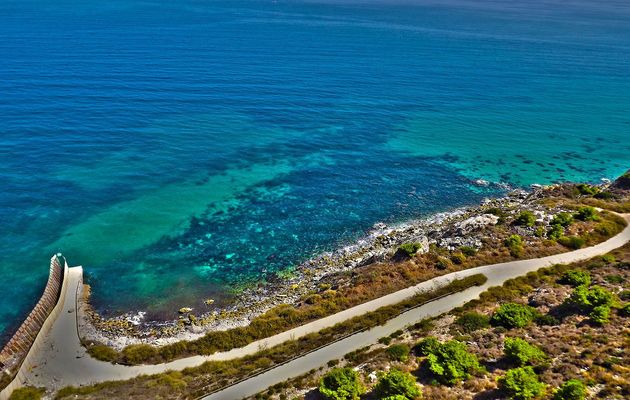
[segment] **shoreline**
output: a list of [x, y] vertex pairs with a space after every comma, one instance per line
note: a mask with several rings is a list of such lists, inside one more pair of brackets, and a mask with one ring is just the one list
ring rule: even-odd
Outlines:
[[449, 249], [465, 246], [481, 248], [481, 238], [466, 234], [483, 226], [496, 224], [498, 218], [485, 212], [492, 208], [504, 210], [526, 205], [542, 219], [550, 219], [545, 210], [550, 211], [536, 202], [549, 190], [563, 185], [557, 184], [548, 186], [532, 185], [531, 190], [514, 189], [502, 197], [485, 199], [479, 204], [437, 213], [427, 217], [390, 225], [377, 222], [367, 234], [353, 243], [331, 252], [325, 252], [302, 263], [284, 277], [276, 275], [263, 286], [245, 289], [231, 305], [196, 316], [193, 310], [183, 310], [178, 320], [162, 321], [142, 321], [142, 311], [104, 320], [89, 304], [89, 286], [85, 289], [78, 310], [80, 336], [85, 342], [102, 343], [119, 351], [127, 345], [144, 343], [160, 346], [184, 340], [195, 340], [210, 331], [221, 331], [248, 325], [252, 319], [281, 304], [297, 305], [306, 295], [318, 289], [327, 279], [392, 257], [401, 243], [418, 242], [428, 251], [428, 246], [435, 245]]

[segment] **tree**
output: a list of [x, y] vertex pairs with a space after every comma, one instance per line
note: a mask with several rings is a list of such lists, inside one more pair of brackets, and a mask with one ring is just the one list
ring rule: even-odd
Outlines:
[[388, 372], [380, 376], [374, 390], [379, 398], [387, 398], [395, 396], [401, 396], [408, 400], [412, 400], [421, 397], [421, 390], [416, 384], [416, 378], [409, 373], [394, 369], [393, 369]]
[[560, 281], [562, 283], [568, 284], [574, 287], [585, 285], [585, 286], [589, 286], [591, 283], [591, 278], [590, 273], [586, 271], [576, 270], [569, 270], [564, 273]]
[[575, 219], [576, 218], [583, 221], [597, 221], [600, 219], [597, 212], [595, 208], [588, 206], [584, 206], [586, 207], [580, 207], [575, 215]]
[[480, 329], [486, 328], [490, 325], [490, 321], [489, 317], [483, 314], [472, 312], [468, 313], [464, 314], [457, 319], [455, 323], [460, 326], [465, 333], [470, 333]]
[[521, 328], [527, 326], [531, 321], [537, 317], [538, 313], [534, 308], [526, 305], [515, 303], [504, 303], [496, 310], [491, 319], [491, 323], [496, 326], [502, 326], [509, 329], [514, 328]]
[[386, 351], [390, 358], [394, 360], [404, 362], [408, 360], [410, 349], [406, 344], [396, 344], [388, 347]]
[[574, 379], [570, 379], [562, 385], [560, 387], [555, 393], [554, 400], [584, 400], [586, 397], [586, 387], [580, 380]]
[[572, 214], [571, 214], [567, 212], [561, 212], [556, 215], [552, 218], [551, 225], [560, 225], [565, 228], [569, 226], [573, 223], [574, 218], [573, 218]]
[[507, 394], [508, 398], [516, 400], [529, 400], [543, 395], [545, 391], [545, 384], [540, 382], [532, 367], [528, 366], [508, 370], [505, 375], [499, 379], [499, 388]]
[[354, 400], [359, 399], [360, 395], [366, 391], [360, 381], [358, 373], [351, 368], [334, 368], [325, 375], [324, 375], [320, 381], [319, 390], [322, 395], [328, 399], [335, 400]]
[[526, 210], [520, 213], [516, 218], [514, 222], [517, 225], [525, 226], [529, 227], [534, 226], [536, 219], [536, 218], [532, 211]]
[[474, 354], [470, 353], [464, 343], [455, 340], [451, 340], [437, 346], [427, 357], [426, 361], [430, 370], [436, 377], [436, 378], [444, 383], [453, 384], [469, 377], [472, 372], [480, 370], [480, 366], [477, 358]]
[[513, 338], [509, 337], [505, 339], [504, 348], [504, 355], [510, 360], [521, 366], [532, 363], [538, 362], [546, 359], [545, 353], [539, 348], [520, 338]]

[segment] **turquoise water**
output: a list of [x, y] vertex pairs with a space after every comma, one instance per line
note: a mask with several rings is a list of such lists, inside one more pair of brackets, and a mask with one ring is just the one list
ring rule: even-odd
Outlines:
[[[203, 307], [200, 301], [211, 296], [221, 305], [246, 284], [258, 283], [312, 256], [348, 243], [364, 234], [376, 221], [397, 222], [480, 201], [483, 197], [502, 194], [502, 183], [516, 186], [570, 180], [596, 182], [619, 175], [630, 166], [630, 8], [625, 1], [427, 2], [267, 2], [183, 1], [175, 3], [125, 1], [0, 2], [0, 215], [3, 221], [0, 248], [0, 331], [9, 335], [37, 299], [45, 282], [50, 254], [61, 250], [72, 264], [84, 264], [96, 308], [108, 315], [143, 309], [153, 318], [169, 318], [181, 306]], [[475, 178], [494, 183], [486, 188], [473, 185]]]

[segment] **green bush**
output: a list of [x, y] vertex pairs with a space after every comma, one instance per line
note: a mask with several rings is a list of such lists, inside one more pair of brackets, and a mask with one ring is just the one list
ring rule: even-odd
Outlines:
[[554, 394], [554, 400], [584, 400], [587, 394], [586, 387], [582, 381], [575, 379], [570, 379], [562, 385], [560, 387]]
[[514, 234], [504, 240], [504, 245], [509, 248], [511, 256], [518, 258], [522, 255], [524, 250], [523, 247], [523, 241], [521, 236]]
[[535, 346], [520, 338], [513, 338], [509, 337], [505, 339], [504, 346], [504, 353], [507, 359], [521, 366], [528, 364], [533, 364], [545, 360], [546, 356], [544, 352], [536, 346]]
[[157, 354], [157, 350], [153, 346], [146, 344], [134, 344], [126, 347], [122, 350], [122, 354], [125, 362], [131, 364], [137, 364], [150, 359], [154, 358]]
[[432, 353], [436, 351], [440, 345], [440, 342], [434, 336], [430, 336], [417, 343], [414, 347], [414, 351], [420, 356], [427, 356]]
[[401, 252], [405, 254], [409, 257], [410, 257], [416, 254], [422, 247], [423, 246], [419, 243], [402, 243], [398, 248], [399, 252]]
[[607, 306], [609, 307], [613, 305], [614, 299], [614, 295], [608, 290], [600, 286], [594, 286], [590, 288], [587, 296], [588, 300], [593, 307], [602, 306]]
[[92, 346], [87, 349], [88, 354], [94, 358], [102, 361], [111, 362], [117, 361], [119, 358], [119, 353], [115, 350], [105, 345], [100, 344]]
[[619, 309], [619, 315], [623, 316], [624, 317], [630, 317], [630, 303], [628, 303], [623, 306], [623, 307]]
[[561, 283], [570, 285], [574, 287], [583, 286], [581, 285], [589, 286], [591, 283], [591, 276], [589, 272], [580, 270], [574, 270], [570, 270], [565, 272], [560, 280]]
[[319, 391], [325, 398], [333, 400], [354, 400], [359, 399], [360, 395], [365, 392], [365, 389], [361, 383], [357, 372], [351, 368], [334, 368], [321, 378], [319, 386]]
[[452, 266], [452, 262], [448, 258], [442, 257], [438, 257], [438, 260], [437, 260], [435, 265], [437, 269], [444, 270], [449, 268]]
[[438, 344], [427, 356], [426, 361], [430, 371], [434, 374], [439, 381], [449, 384], [453, 384], [468, 378], [470, 374], [481, 369], [477, 357], [469, 351], [464, 343], [455, 340], [451, 340], [442, 344]]
[[549, 326], [553, 326], [558, 325], [560, 321], [554, 317], [550, 315], [546, 314], [547, 315], [540, 315], [537, 317], [535, 319], [536, 324], [542, 326], [546, 325]]
[[578, 249], [582, 248], [585, 244], [586, 243], [585, 239], [579, 236], [563, 236], [558, 239], [559, 243], [568, 248], [573, 249]]
[[609, 322], [611, 308], [605, 305], [601, 305], [593, 308], [589, 315], [589, 316], [593, 322], [599, 325], [603, 325]]
[[565, 228], [569, 226], [573, 223], [573, 219], [574, 221], [573, 215], [567, 212], [561, 212], [556, 215], [552, 218], [551, 225], [560, 225]]
[[40, 400], [45, 392], [45, 389], [41, 388], [37, 388], [29, 386], [25, 386], [27, 387], [22, 387], [14, 390], [8, 400]]
[[520, 213], [516, 218], [514, 222], [517, 225], [530, 227], [535, 225], [536, 218], [532, 211], [526, 210]]
[[491, 319], [491, 323], [496, 326], [502, 326], [509, 329], [514, 328], [521, 328], [526, 326], [540, 314], [532, 307], [517, 303], [504, 303], [496, 310]]
[[584, 221], [596, 221], [600, 220], [600, 218], [597, 211], [594, 207], [586, 206], [584, 207], [580, 207], [575, 215], [575, 218]]
[[606, 254], [601, 256], [601, 260], [608, 264], [616, 262], [616, 259], [614, 255], [610, 254]]
[[474, 331], [488, 327], [490, 324], [490, 318], [486, 315], [474, 312], [471, 312], [464, 314], [457, 319], [455, 323], [460, 326], [462, 330], [466, 333], [470, 333]]
[[411, 400], [421, 397], [421, 389], [416, 385], [416, 381], [415, 377], [408, 373], [393, 369], [388, 372], [380, 376], [374, 390], [378, 398], [386, 398], [394, 396], [403, 396], [404, 399]]
[[498, 380], [499, 388], [507, 395], [509, 399], [520, 400], [529, 400], [543, 395], [545, 391], [545, 384], [540, 382], [532, 367], [528, 366], [508, 370], [505, 375]]
[[547, 236], [549, 239], [556, 240], [560, 239], [564, 234], [565, 231], [563, 226], [559, 224], [553, 224], [547, 233]]
[[578, 184], [576, 187], [578, 190], [580, 194], [592, 196], [593, 195], [595, 195], [600, 192], [600, 188], [587, 184]]
[[477, 250], [473, 247], [469, 246], [461, 246], [459, 249], [464, 255], [469, 257], [474, 256], [477, 254]]
[[451, 255], [451, 261], [455, 264], [459, 265], [463, 264], [466, 260], [466, 256], [462, 253], [458, 252]]
[[620, 275], [607, 275], [603, 278], [609, 283], [614, 284], [621, 284], [624, 282], [624, 278]]
[[386, 352], [391, 359], [396, 361], [405, 362], [407, 361], [409, 356], [410, 350], [409, 346], [405, 344], [396, 344], [387, 348]]

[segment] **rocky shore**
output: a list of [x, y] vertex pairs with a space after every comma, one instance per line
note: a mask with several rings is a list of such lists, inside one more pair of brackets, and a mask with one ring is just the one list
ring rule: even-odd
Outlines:
[[511, 215], [524, 210], [529, 210], [534, 214], [539, 224], [548, 224], [555, 213], [562, 211], [543, 206], [540, 201], [560, 185], [546, 187], [534, 186], [530, 191], [512, 190], [505, 197], [485, 200], [479, 205], [437, 214], [425, 219], [416, 220], [393, 226], [376, 223], [366, 236], [352, 245], [341, 248], [336, 251], [322, 254], [303, 263], [289, 273], [276, 277], [264, 286], [247, 289], [228, 307], [196, 316], [193, 309], [181, 308], [179, 320], [145, 322], [143, 313], [129, 314], [110, 319], [103, 319], [89, 305], [89, 286], [85, 290], [79, 309], [81, 338], [87, 342], [102, 343], [119, 350], [130, 344], [145, 343], [160, 345], [197, 338], [212, 330], [223, 330], [246, 325], [255, 317], [280, 304], [296, 304], [305, 296], [320, 289], [324, 282], [335, 275], [393, 257], [401, 244], [411, 242], [420, 244], [419, 252], [426, 252], [431, 245], [453, 250], [465, 246], [479, 248], [482, 244], [480, 232], [485, 227], [497, 224], [501, 215]]

